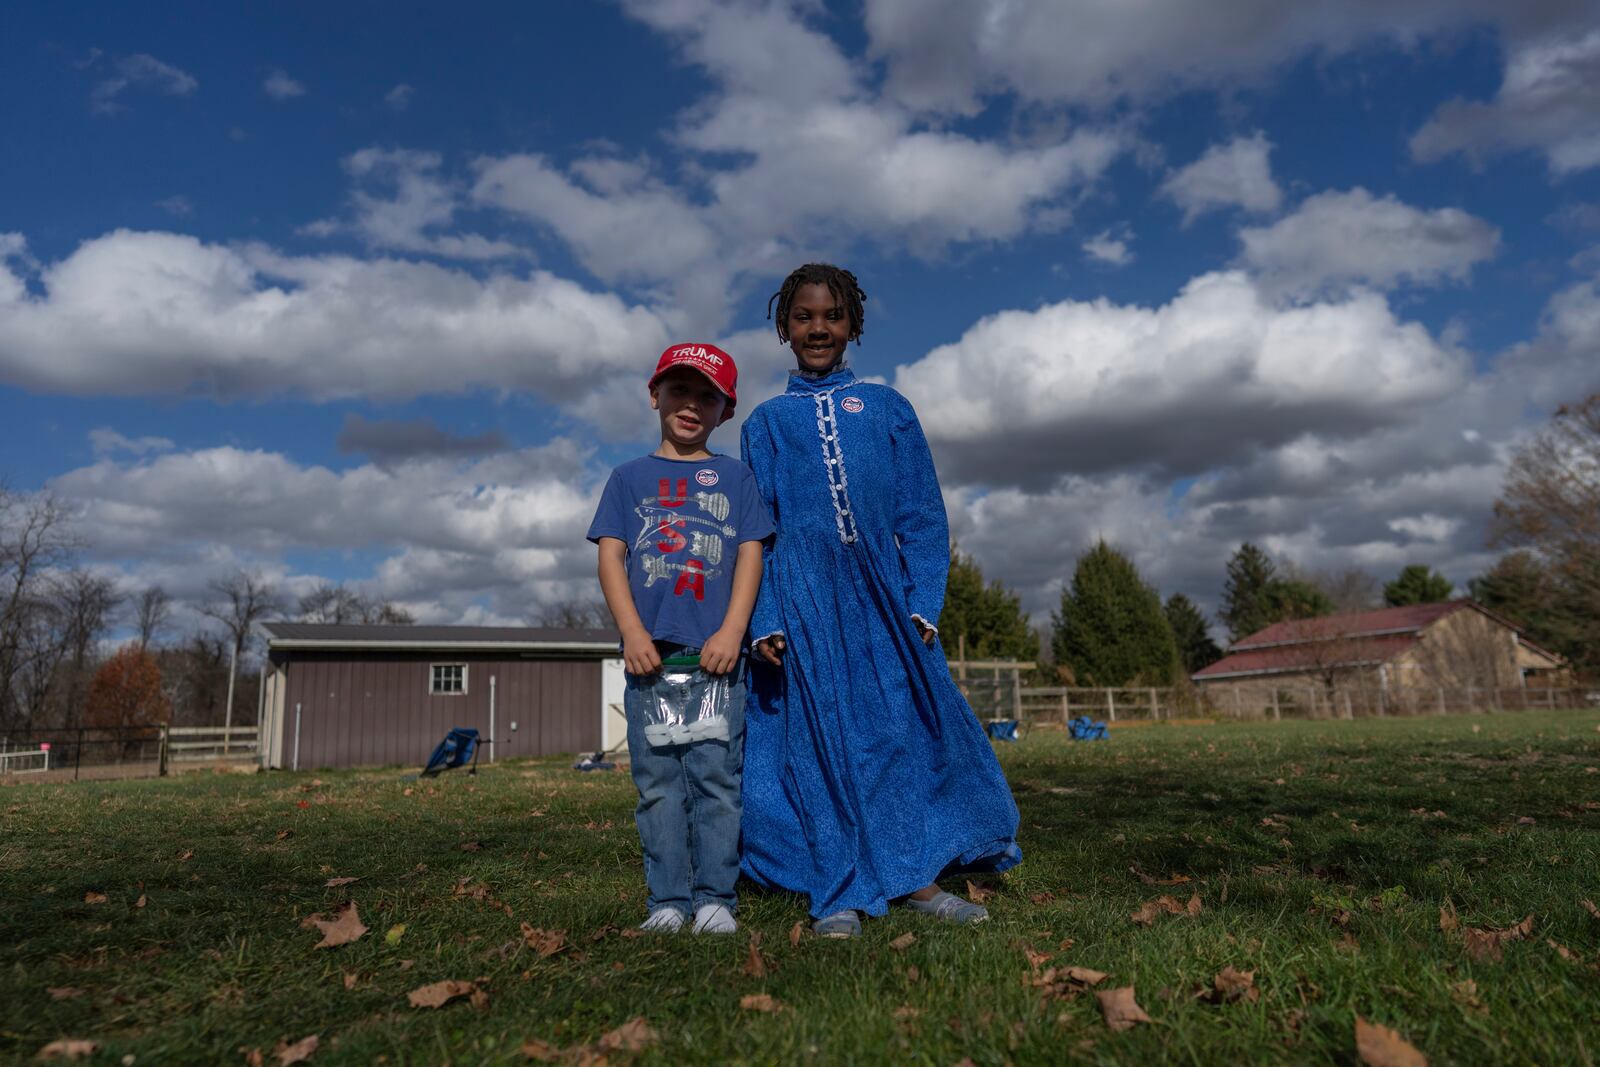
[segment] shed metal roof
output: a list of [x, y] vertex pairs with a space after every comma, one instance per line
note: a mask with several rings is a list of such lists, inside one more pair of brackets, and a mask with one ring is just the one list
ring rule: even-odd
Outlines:
[[620, 637], [616, 631], [601, 629], [370, 624], [330, 624], [271, 621], [256, 624], [272, 649], [471, 650], [491, 650], [557, 652], [562, 651], [585, 652], [616, 651]]

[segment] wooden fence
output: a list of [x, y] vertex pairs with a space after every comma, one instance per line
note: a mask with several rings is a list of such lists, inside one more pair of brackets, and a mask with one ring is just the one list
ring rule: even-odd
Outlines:
[[1198, 717], [1244, 720], [1329, 719], [1450, 714], [1493, 711], [1600, 707], [1600, 688], [1531, 686], [1510, 688], [1422, 686], [1341, 686], [1331, 690], [1319, 684], [1293, 680], [1274, 686], [1217, 684], [1204, 687], [1030, 687], [1023, 684], [1023, 674], [1034, 669], [1033, 663], [988, 662], [963, 664], [952, 660], [951, 669], [976, 714], [983, 719], [1004, 718], [1040, 724], [1061, 723], [1080, 715], [1109, 722], [1156, 721]]

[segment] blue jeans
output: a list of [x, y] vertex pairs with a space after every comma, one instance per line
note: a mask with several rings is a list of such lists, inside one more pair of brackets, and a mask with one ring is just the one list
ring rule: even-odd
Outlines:
[[[632, 777], [640, 795], [635, 815], [643, 850], [649, 911], [669, 906], [688, 916], [704, 904], [717, 903], [736, 908], [735, 885], [740, 865], [741, 787], [744, 739], [745, 663], [742, 659], [734, 671], [728, 708], [729, 736], [727, 740], [703, 740], [690, 744], [652, 748], [644, 738], [645, 713], [654, 697], [655, 676], [626, 675], [625, 706]], [[697, 650], [659, 643], [662, 656]]]

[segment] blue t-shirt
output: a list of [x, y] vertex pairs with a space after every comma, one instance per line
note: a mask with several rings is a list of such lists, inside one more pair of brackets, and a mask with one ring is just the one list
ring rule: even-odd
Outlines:
[[648, 455], [618, 466], [610, 476], [587, 536], [593, 543], [606, 536], [624, 541], [630, 590], [644, 626], [655, 640], [701, 646], [722, 626], [730, 601], [733, 569], [741, 542], [765, 540], [775, 529], [749, 468], [737, 458], [717, 454], [705, 460], [677, 460]]

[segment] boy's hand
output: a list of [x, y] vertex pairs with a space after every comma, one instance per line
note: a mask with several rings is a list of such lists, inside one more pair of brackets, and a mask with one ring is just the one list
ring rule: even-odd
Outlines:
[[661, 658], [649, 633], [641, 628], [623, 635], [623, 656], [626, 670], [631, 674], [642, 676], [656, 673], [661, 668]]
[[765, 638], [756, 643], [754, 650], [761, 659], [774, 666], [781, 666], [783, 656], [786, 646], [785, 640], [780, 634], [769, 638]]
[[730, 672], [737, 665], [742, 641], [742, 633], [732, 633], [720, 629], [706, 641], [700, 652], [700, 666], [707, 674], [720, 675]]

